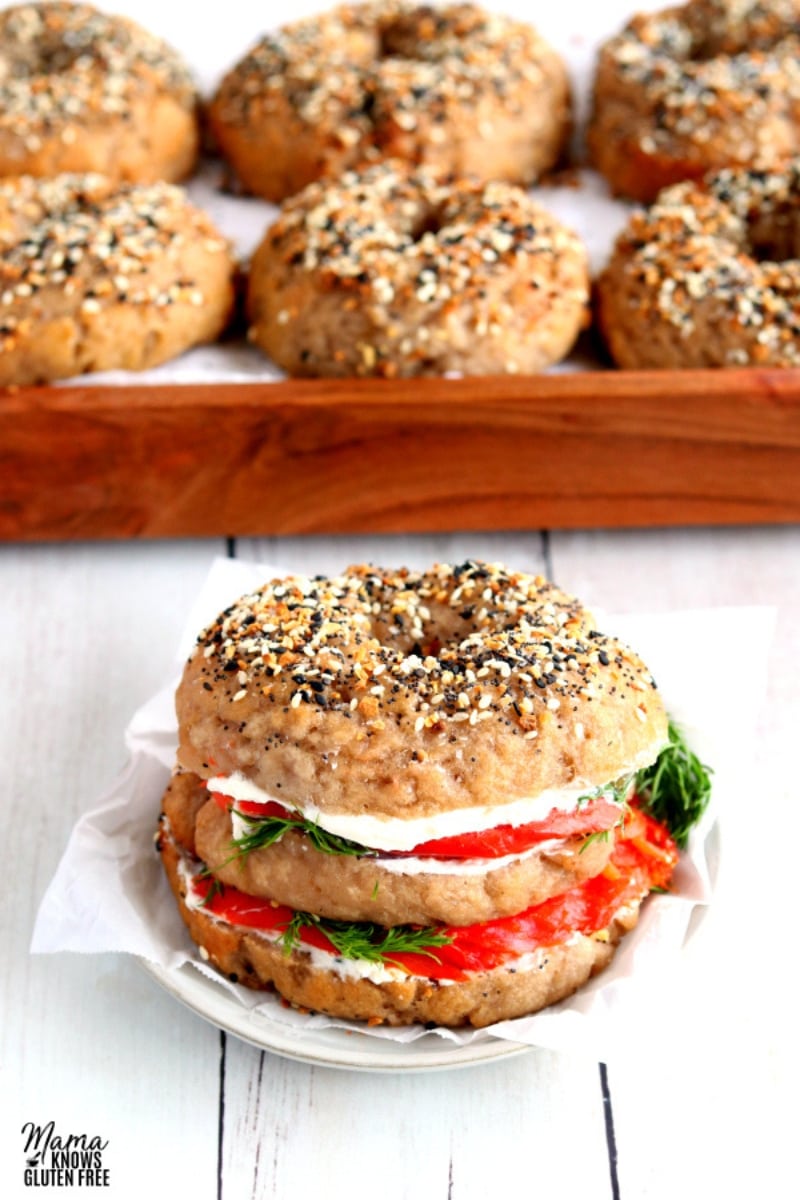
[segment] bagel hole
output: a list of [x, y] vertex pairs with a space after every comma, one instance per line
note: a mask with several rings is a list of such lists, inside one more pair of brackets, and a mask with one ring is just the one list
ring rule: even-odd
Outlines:
[[760, 262], [783, 262], [800, 258], [800, 212], [793, 207], [785, 205], [767, 214], [758, 214], [749, 220], [747, 235], [748, 248], [752, 257]]
[[16, 60], [13, 73], [19, 77], [51, 76], [69, 72], [81, 58], [86, 58], [89, 54], [85, 45], [79, 44], [70, 44], [58, 37], [46, 35], [26, 52], [22, 53]]
[[80, 56], [81, 51], [64, 46], [44, 47], [38, 63], [40, 73], [49, 75], [61, 74], [70, 71]]
[[408, 232], [412, 242], [419, 242], [428, 234], [435, 235], [439, 233], [445, 224], [443, 210], [436, 208], [430, 208], [417, 213]]
[[687, 58], [689, 62], [701, 63], [708, 62], [721, 57], [730, 57], [759, 49], [768, 49], [768, 46], [757, 47], [745, 38], [733, 38], [729, 35], [725, 36], [715, 35], [712, 31], [693, 41]]
[[718, 58], [749, 54], [771, 50], [795, 31], [784, 13], [783, 18], [769, 6], [751, 2], [737, 18], [731, 14], [730, 0], [708, 0], [687, 10], [687, 22], [691, 35], [692, 42], [688, 57], [689, 61], [704, 62]]
[[437, 57], [436, 51], [438, 40], [441, 35], [443, 23], [441, 17], [433, 7], [422, 5], [409, 12], [384, 23], [379, 30], [378, 57], [382, 59], [393, 58], [430, 61]]
[[[460, 644], [464, 639], [482, 630], [483, 626], [477, 616], [480, 606], [473, 601], [465, 602], [465, 607], [459, 612], [448, 606], [430, 602], [430, 615], [421, 626], [411, 627], [403, 615], [390, 617], [378, 616], [372, 621], [370, 632], [382, 645], [390, 647], [404, 657], [413, 655], [421, 659], [431, 658], [441, 661], [452, 651], [457, 651]], [[508, 627], [513, 626], [516, 618], [511, 618]], [[499, 621], [498, 630], [507, 627]]]

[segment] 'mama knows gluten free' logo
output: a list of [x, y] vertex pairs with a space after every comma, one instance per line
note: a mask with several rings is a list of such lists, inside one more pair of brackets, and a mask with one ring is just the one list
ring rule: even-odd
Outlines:
[[21, 1133], [25, 1140], [23, 1148], [25, 1156], [24, 1183], [26, 1187], [80, 1186], [103, 1187], [109, 1186], [109, 1169], [103, 1166], [103, 1153], [109, 1144], [99, 1137], [82, 1134], [68, 1134], [63, 1136], [56, 1132], [53, 1120], [44, 1125], [38, 1125], [28, 1121], [22, 1128]]

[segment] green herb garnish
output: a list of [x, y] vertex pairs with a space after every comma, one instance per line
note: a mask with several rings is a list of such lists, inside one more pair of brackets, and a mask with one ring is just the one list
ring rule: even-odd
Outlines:
[[579, 853], [583, 853], [589, 846], [596, 842], [608, 842], [611, 834], [611, 829], [596, 831], [586, 836], [579, 849]]
[[330, 941], [338, 954], [345, 958], [380, 963], [391, 963], [394, 955], [411, 952], [421, 954], [436, 960], [436, 955], [432, 953], [432, 948], [450, 944], [453, 940], [451, 936], [433, 927], [421, 928], [402, 925], [386, 928], [367, 922], [350, 922], [324, 919], [305, 912], [296, 912], [287, 926], [280, 940], [287, 955], [301, 943], [301, 929], [306, 928], [316, 928]]
[[357, 856], [375, 856], [377, 852], [352, 841], [328, 832], [315, 822], [300, 815], [284, 818], [272, 816], [260, 817], [242, 813], [234, 810], [239, 817], [248, 824], [248, 831], [231, 843], [235, 850], [234, 858], [246, 855], [253, 851], [273, 845], [288, 831], [297, 831], [306, 834], [315, 848], [327, 854]]
[[[634, 781], [634, 775], [628, 775], [617, 780], [611, 784], [598, 787], [595, 791], [580, 798], [578, 802], [578, 808], [585, 802], [602, 797], [620, 805], [620, 816], [613, 828], [622, 828], [629, 810], [628, 801], [631, 785]], [[583, 853], [591, 844], [601, 841], [607, 842], [611, 836], [612, 828], [593, 832], [586, 836], [580, 847], [579, 853]]]
[[638, 772], [635, 779], [636, 790], [645, 811], [668, 827], [678, 847], [685, 848], [691, 828], [700, 820], [708, 805], [711, 792], [710, 771], [689, 748], [682, 733], [671, 719], [668, 726], [668, 743], [654, 763]]
[[579, 797], [577, 804], [578, 809], [592, 800], [603, 798], [625, 807], [631, 786], [636, 775], [630, 774], [608, 784], [598, 786], [593, 791]]
[[211, 880], [210, 886], [207, 891], [201, 902], [201, 906], [206, 906], [210, 904], [214, 898], [222, 894], [224, 890], [224, 884], [214, 876], [212, 874], [209, 868], [205, 868], [199, 872], [199, 878]]

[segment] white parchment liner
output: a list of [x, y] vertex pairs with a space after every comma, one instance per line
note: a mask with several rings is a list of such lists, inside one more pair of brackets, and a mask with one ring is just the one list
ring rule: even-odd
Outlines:
[[[669, 712], [684, 729], [693, 748], [714, 770], [713, 802], [677, 868], [673, 893], [648, 897], [636, 930], [624, 940], [610, 967], [569, 1000], [531, 1017], [506, 1021], [481, 1031], [424, 1030], [420, 1025], [394, 1030], [299, 1013], [284, 1007], [275, 995], [256, 993], [223, 980], [199, 959], [182, 923], [153, 844], [161, 797], [175, 760], [176, 730], [173, 702], [178, 675], [200, 629], [233, 600], [270, 578], [288, 573], [273, 566], [220, 559], [215, 562], [186, 622], [172, 675], [163, 689], [134, 714], [125, 736], [130, 761], [110, 790], [79, 820], [39, 910], [31, 946], [32, 952], [129, 952], [173, 971], [188, 963], [227, 989], [233, 1002], [257, 1011], [266, 1021], [299, 1028], [345, 1028], [372, 1037], [408, 1042], [422, 1036], [447, 1038], [462, 1046], [487, 1037], [584, 1052], [607, 1059], [623, 1041], [629, 1045], [636, 1029], [658, 1019], [657, 1006], [680, 1002], [680, 988], [689, 986], [680, 969], [680, 952], [713, 896], [720, 857], [719, 820], [744, 812], [749, 785], [749, 745], [766, 688], [767, 660], [774, 622], [773, 609], [733, 608], [622, 617], [603, 617], [599, 627], [622, 637], [642, 655], [658, 681]], [[734, 651], [743, 629], [760, 631], [758, 639], [748, 637], [747, 688], [740, 687], [741, 661]]]

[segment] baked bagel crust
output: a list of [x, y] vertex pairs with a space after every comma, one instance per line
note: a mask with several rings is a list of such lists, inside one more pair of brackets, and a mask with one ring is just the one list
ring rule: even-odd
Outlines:
[[161, 817], [166, 820], [169, 835], [182, 850], [195, 857], [200, 857], [197, 850], [195, 838], [197, 818], [202, 808], [207, 804], [209, 797], [207, 790], [194, 775], [176, 770], [171, 777], [163, 796]]
[[588, 319], [589, 284], [586, 250], [578, 237], [516, 187], [503, 183], [446, 182], [426, 170], [409, 170], [391, 161], [331, 183], [316, 183], [288, 201], [253, 256], [247, 289], [251, 340], [292, 376], [438, 376], [448, 371], [477, 374], [534, 373], [566, 356]]
[[436, 8], [394, 0], [342, 6], [324, 15], [300, 21], [262, 39], [224, 78], [209, 108], [209, 124], [220, 148], [246, 190], [277, 202], [324, 175], [337, 176], [370, 157], [396, 156], [412, 163], [423, 162], [454, 174], [529, 183], [558, 161], [570, 128], [570, 94], [566, 68], [558, 55], [528, 26], [465, 4]]
[[239, 855], [232, 841], [232, 818], [209, 795], [196, 776], [181, 773], [172, 780], [162, 803], [174, 840], [201, 859], [215, 878], [249, 895], [269, 898], [295, 909], [338, 920], [369, 921], [385, 926], [409, 923], [465, 925], [512, 915], [597, 875], [604, 868], [614, 847], [614, 835], [588, 842], [576, 837], [551, 841], [543, 849], [498, 868], [483, 859], [481, 873], [459, 875], [458, 870], [397, 874], [380, 857], [337, 855], [317, 850], [309, 837], [300, 832], [287, 832], [275, 844]]
[[595, 82], [593, 112], [586, 136], [591, 159], [616, 193], [649, 203], [663, 187], [682, 180], [700, 178], [709, 171], [726, 166], [772, 168], [800, 150], [800, 2], [793, 0], [692, 0], [685, 5], [634, 17], [624, 30], [601, 48]]
[[61, 173], [102, 172], [122, 181], [150, 182], [161, 179], [176, 181], [188, 175], [196, 162], [199, 141], [194, 86], [185, 64], [169, 46], [128, 19], [104, 14], [89, 5], [54, 2], [13, 6], [0, 13], [0, 51], [4, 68], [0, 88], [0, 174], [51, 176]]
[[288, 952], [258, 931], [222, 922], [202, 908], [190, 908], [185, 901], [185, 883], [180, 871], [181, 851], [163, 829], [158, 841], [164, 867], [184, 921], [203, 958], [231, 980], [254, 989], [275, 989], [292, 1006], [343, 1018], [393, 1025], [428, 1023], [455, 1027], [464, 1025], [483, 1026], [533, 1013], [569, 996], [609, 963], [620, 938], [637, 924], [639, 904], [628, 904], [609, 928], [591, 936], [577, 935], [568, 943], [547, 948], [530, 968], [518, 971], [513, 964], [490, 971], [471, 973], [466, 980], [444, 984], [418, 976], [376, 983], [367, 978], [356, 978], [320, 967], [304, 949]]
[[537, 796], [549, 789], [597, 788], [654, 760], [666, 740], [666, 715], [653, 679], [639, 657], [621, 643], [595, 630], [592, 616], [576, 601], [542, 578], [488, 564], [471, 562], [416, 572], [360, 565], [333, 579], [277, 579], [233, 604], [201, 634], [176, 693], [180, 765], [205, 779], [239, 773], [285, 804], [330, 813], [409, 818], [495, 805], [500, 825], [505, 802]]
[[111, 368], [143, 369], [164, 362], [194, 345], [215, 339], [227, 323], [233, 304], [234, 265], [228, 245], [205, 214], [189, 204], [182, 190], [165, 183], [145, 185], [119, 184], [98, 175], [65, 175], [49, 181], [28, 176], [0, 181], [0, 385], [38, 383]]
[[702, 184], [685, 183], [665, 190], [649, 210], [634, 213], [616, 243], [609, 263], [597, 282], [597, 322], [616, 364], [628, 368], [664, 368], [750, 365], [765, 366], [800, 366], [800, 160], [796, 159], [777, 172], [722, 170]]

